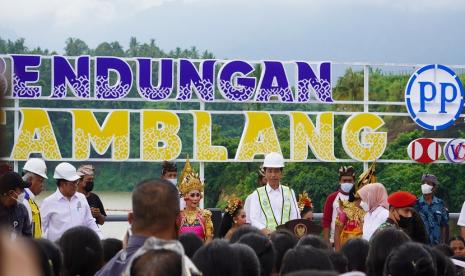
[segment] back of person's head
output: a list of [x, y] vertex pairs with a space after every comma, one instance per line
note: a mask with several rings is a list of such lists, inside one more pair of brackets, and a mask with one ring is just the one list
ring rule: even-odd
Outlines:
[[37, 257], [38, 261], [40, 272], [39, 274], [45, 276], [53, 276], [54, 274], [53, 267], [49, 264], [49, 259], [46, 253], [42, 248], [40, 244], [34, 239], [27, 239], [25, 240], [30, 246], [31, 253]]
[[103, 249], [98, 235], [90, 228], [83, 226], [78, 226], [69, 229], [63, 234], [58, 243], [60, 245], [63, 255], [64, 275], [78, 275], [83, 276], [90, 275], [94, 275], [97, 270], [103, 265]]
[[59, 247], [54, 243], [46, 239], [35, 239], [34, 241], [39, 245], [41, 249], [45, 254], [47, 258], [47, 265], [52, 269], [50, 270], [54, 273], [52, 275], [58, 276], [61, 275], [63, 258], [62, 253]]
[[217, 239], [207, 244], [199, 249], [195, 254], [192, 259], [197, 268], [201, 271], [203, 276], [215, 276], [219, 275], [224, 276], [232, 276], [239, 275], [240, 271], [240, 264], [239, 259], [234, 250], [227, 241]]
[[201, 246], [202, 248], [203, 242], [198, 235], [192, 232], [187, 232], [182, 234], [181, 234], [178, 239], [183, 246], [186, 255], [190, 258], [192, 258], [196, 252]]
[[232, 235], [230, 241], [230, 243], [234, 243], [236, 242], [243, 236], [250, 233], [254, 233], [263, 235], [261, 231], [257, 228], [253, 226], [249, 225], [240, 225]]
[[273, 232], [270, 237], [273, 244], [276, 252], [275, 269], [276, 271], [280, 271], [282, 260], [286, 252], [297, 244], [297, 238], [290, 231], [286, 230], [278, 230], [274, 232]]
[[108, 238], [103, 240], [102, 239], [102, 244], [104, 256], [104, 261], [105, 263], [112, 259], [123, 247], [123, 243], [121, 240], [113, 238]]
[[410, 241], [409, 236], [402, 231], [394, 228], [386, 228], [374, 234], [370, 240], [370, 247], [368, 252], [367, 261], [367, 274], [371, 276], [378, 276], [382, 275], [384, 267], [385, 261], [389, 254], [396, 248], [405, 243]]
[[348, 271], [357, 271], [366, 272], [366, 261], [370, 247], [368, 241], [360, 238], [350, 239], [342, 246], [341, 251], [348, 259]]
[[341, 274], [344, 273], [348, 272], [348, 260], [346, 256], [343, 253], [339, 252], [329, 252], [329, 254], [328, 256], [336, 272], [341, 273]]
[[446, 244], [438, 244], [433, 247], [433, 249], [434, 249], [441, 252], [443, 254], [448, 257], [452, 257], [454, 254], [454, 252], [450, 246]]
[[142, 230], [159, 231], [164, 231], [176, 226], [176, 219], [179, 214], [179, 194], [175, 186], [166, 180], [158, 179], [152, 179], [138, 183], [135, 187], [132, 194], [132, 207], [133, 217], [132, 228], [134, 232]]
[[246, 245], [244, 244], [236, 243], [231, 245], [231, 246], [235, 251], [238, 257], [241, 264], [241, 271], [240, 275], [245, 276], [259, 276], [260, 274], [260, 263], [258, 258], [253, 249]]
[[298, 246], [294, 248], [289, 250], [284, 256], [281, 267], [280, 275], [285, 275], [287, 273], [295, 271], [312, 269], [317, 270], [329, 270], [333, 272], [334, 268], [328, 256], [328, 251], [315, 248], [311, 246]]
[[307, 235], [303, 237], [302, 237], [297, 244], [297, 246], [303, 246], [308, 245], [306, 246], [311, 246], [318, 249], [328, 250], [330, 249], [328, 244], [319, 236], [315, 235]]
[[452, 262], [449, 257], [444, 254], [442, 250], [437, 248], [438, 247], [433, 247], [430, 252], [433, 256], [435, 260], [436, 265], [437, 275], [452, 276], [454, 276], [456, 272], [454, 264]]
[[313, 270], [301, 270], [299, 271], [291, 272], [284, 275], [285, 276], [335, 276], [339, 275], [339, 274], [333, 271], [329, 271]]
[[135, 258], [132, 263], [130, 271], [130, 276], [160, 276], [164, 275], [181, 276], [182, 274], [182, 256], [176, 252], [171, 250], [163, 249], [150, 249], [143, 254]]
[[239, 239], [238, 243], [246, 244], [254, 250], [260, 262], [260, 267], [261, 275], [269, 275], [273, 270], [275, 259], [275, 250], [272, 243], [268, 238], [263, 235], [254, 233], [250, 233], [243, 236]]
[[384, 275], [397, 276], [425, 276], [436, 275], [436, 270], [435, 261], [430, 253], [420, 244], [412, 242], [408, 242], [393, 250], [386, 260], [384, 271]]

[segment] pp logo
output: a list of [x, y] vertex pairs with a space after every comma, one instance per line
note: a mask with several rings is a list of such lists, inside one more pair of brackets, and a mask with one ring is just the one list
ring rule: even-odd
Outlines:
[[420, 138], [415, 140], [410, 143], [407, 149], [408, 154], [411, 159], [420, 163], [424, 163], [424, 164], [433, 162], [439, 159], [441, 155], [441, 148], [438, 142], [432, 139], [426, 138]]
[[409, 114], [416, 123], [422, 127], [429, 130], [440, 130], [445, 129], [452, 125], [456, 119], [460, 116], [463, 108], [465, 94], [463, 86], [457, 75], [449, 68], [443, 65], [435, 64], [431, 64], [418, 69], [410, 78], [405, 91], [405, 101]]
[[465, 139], [454, 139], [452, 140], [451, 140], [445, 145], [444, 150], [444, 154], [446, 158], [449, 162], [457, 163], [461, 163], [465, 161]]

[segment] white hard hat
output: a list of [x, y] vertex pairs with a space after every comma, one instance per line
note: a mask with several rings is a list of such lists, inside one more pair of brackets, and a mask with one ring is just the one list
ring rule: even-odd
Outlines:
[[281, 153], [273, 152], [270, 153], [265, 156], [265, 157], [263, 165], [264, 168], [283, 168], [284, 166], [284, 159]]
[[54, 179], [64, 179], [68, 181], [75, 181], [81, 178], [80, 177], [79, 175], [78, 175], [75, 167], [69, 163], [65, 162], [58, 164], [55, 169], [54, 175]]
[[47, 174], [47, 168], [44, 160], [40, 158], [32, 158], [28, 159], [23, 168], [23, 171], [27, 171], [38, 175], [46, 179], [48, 179]]

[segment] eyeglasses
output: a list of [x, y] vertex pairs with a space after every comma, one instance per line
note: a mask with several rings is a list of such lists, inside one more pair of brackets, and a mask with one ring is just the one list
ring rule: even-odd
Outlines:
[[189, 196], [192, 197], [199, 197], [202, 195], [199, 193], [190, 193]]
[[66, 184], [70, 184], [73, 185], [73, 186], [78, 184], [79, 180], [75, 180], [77, 181], [66, 181]]

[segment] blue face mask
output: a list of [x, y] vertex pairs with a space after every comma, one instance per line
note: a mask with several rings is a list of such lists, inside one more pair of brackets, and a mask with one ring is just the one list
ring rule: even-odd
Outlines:
[[341, 186], [341, 190], [346, 193], [349, 193], [353, 186], [353, 183], [341, 183], [340, 186]]

